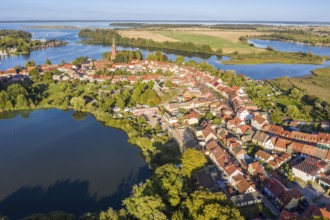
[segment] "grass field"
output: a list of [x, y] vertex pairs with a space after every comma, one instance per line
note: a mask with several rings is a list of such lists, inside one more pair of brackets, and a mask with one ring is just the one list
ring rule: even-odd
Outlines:
[[221, 35], [220, 33], [212, 32], [211, 36], [210, 31], [204, 33], [196, 32], [162, 31], [156, 31], [155, 34], [159, 34], [172, 39], [175, 39], [182, 42], [192, 42], [198, 44], [208, 44], [211, 48], [216, 49], [222, 49], [225, 54], [234, 53], [232, 52], [238, 51], [239, 53], [243, 53], [245, 54], [247, 53], [260, 52], [264, 50], [260, 49], [259, 49], [242, 43], [238, 41], [237, 41], [236, 37], [232, 36], [232, 40], [227, 39], [229, 38], [228, 34], [227, 33], [226, 38], [220, 37]]
[[166, 42], [164, 41], [174, 42], [178, 41], [178, 40], [164, 36], [160, 34], [154, 33], [149, 31], [139, 30], [119, 30], [118, 32], [122, 37], [133, 38], [139, 38], [151, 40], [158, 42]]
[[255, 64], [274, 63], [297, 64], [323, 64], [326, 58], [319, 56], [308, 56], [304, 54], [300, 53], [278, 52], [280, 51], [265, 51], [260, 53], [240, 54], [232, 54], [231, 56], [232, 60], [227, 60], [222, 63], [227, 64]]
[[312, 74], [305, 76], [294, 78], [290, 78], [284, 77], [277, 79], [268, 81], [283, 90], [287, 90], [291, 89], [295, 87], [299, 89], [304, 90], [307, 95], [314, 96], [327, 101], [329, 104], [330, 100], [330, 67], [327, 68], [315, 70], [315, 74]]

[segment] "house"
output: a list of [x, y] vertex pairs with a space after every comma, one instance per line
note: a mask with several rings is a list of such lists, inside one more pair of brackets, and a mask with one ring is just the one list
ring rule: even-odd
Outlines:
[[158, 107], [149, 107], [151, 108], [147, 108], [135, 109], [131, 111], [134, 116], [145, 115], [156, 114], [158, 111]]
[[305, 181], [306, 182], [310, 181], [314, 181], [319, 175], [322, 172], [324, 172], [328, 170], [329, 169], [329, 165], [326, 162], [313, 157], [307, 157], [305, 160], [293, 166], [292, 171], [295, 176]]
[[318, 135], [305, 133], [297, 131], [292, 131], [291, 138], [297, 140], [309, 143], [317, 143], [318, 137]]
[[318, 147], [323, 148], [330, 148], [330, 134], [326, 133], [320, 133], [322, 132], [318, 133], [317, 138], [317, 143]]
[[247, 152], [243, 149], [241, 145], [238, 145], [237, 147], [232, 150], [232, 153], [237, 160], [239, 160], [239, 161], [244, 159], [247, 154]]
[[240, 135], [242, 135], [246, 133], [248, 129], [249, 130], [252, 130], [252, 127], [248, 125], [244, 124], [245, 125], [241, 125], [236, 129], [236, 133]]
[[197, 111], [193, 110], [191, 111], [187, 114], [184, 117], [184, 121], [188, 123], [190, 125], [198, 124], [199, 121], [201, 116]]
[[[208, 155], [214, 154], [214, 151], [218, 149], [222, 150], [222, 149], [219, 144], [218, 144], [216, 140], [211, 140], [213, 141], [208, 142], [205, 147], [205, 154]], [[216, 159], [218, 158], [213, 158]]]
[[274, 150], [275, 148], [276, 139], [278, 138], [275, 137], [274, 137], [267, 139], [267, 141], [265, 143], [265, 148], [268, 150]]
[[277, 151], [282, 152], [286, 152], [287, 150], [287, 146], [292, 142], [288, 140], [283, 138], [277, 138], [276, 143], [274, 145], [274, 150]]
[[270, 178], [267, 182], [264, 188], [265, 193], [266, 193], [270, 196], [282, 207], [288, 210], [294, 209], [298, 206], [300, 201], [304, 198], [303, 194], [296, 188], [290, 189], [286, 188], [280, 181], [275, 178]]
[[251, 119], [251, 126], [256, 130], [262, 130], [262, 127], [267, 123], [268, 123], [266, 119], [261, 117], [262, 116], [257, 115], [255, 116]]
[[209, 142], [211, 140], [217, 140], [217, 136], [215, 132], [210, 126], [205, 126], [207, 127], [203, 129], [202, 134], [203, 132], [203, 137], [205, 142]]
[[246, 129], [246, 132], [240, 136], [240, 138], [243, 142], [247, 142], [252, 141], [252, 139], [255, 133], [252, 129], [248, 129], [247, 131]]
[[262, 146], [265, 146], [266, 141], [269, 139], [269, 135], [261, 131], [257, 131], [254, 135], [252, 139], [252, 143]]
[[235, 118], [228, 121], [227, 124], [227, 129], [230, 130], [236, 131], [237, 128], [242, 125], [245, 125], [244, 121], [243, 121], [237, 117], [235, 117]]
[[217, 129], [217, 134], [218, 138], [223, 139], [228, 133], [228, 131], [226, 129], [221, 127], [222, 128]]
[[252, 118], [250, 113], [249, 113], [245, 107], [240, 107], [242, 108], [239, 108], [236, 114], [236, 118], [237, 116], [240, 120], [244, 121], [249, 120]]
[[256, 152], [255, 157], [257, 160], [261, 160], [266, 163], [267, 163], [272, 160], [274, 159], [272, 155], [269, 154], [262, 150], [260, 150]]
[[171, 124], [179, 122], [178, 121], [178, 119], [174, 116], [169, 115], [171, 114], [165, 113], [163, 116], [163, 118]]
[[234, 164], [230, 164], [226, 166], [225, 166], [223, 170], [225, 174], [226, 174], [228, 178], [230, 183], [233, 184], [233, 177], [239, 174], [243, 175], [243, 174], [238, 167], [237, 168]]
[[254, 187], [246, 180], [241, 173], [240, 173], [232, 177], [233, 181], [232, 186], [241, 194], [250, 193], [256, 191]]
[[310, 205], [305, 211], [303, 215], [304, 215], [305, 218], [310, 219], [330, 219], [330, 211], [324, 208], [321, 208], [314, 205]]
[[284, 209], [281, 212], [278, 220], [300, 220], [301, 218], [298, 213], [294, 212], [296, 213], [292, 213]]
[[262, 199], [262, 197], [259, 192], [255, 191], [253, 192], [247, 193], [235, 196], [232, 196], [230, 199], [236, 206], [241, 207], [242, 207], [255, 204], [261, 203]]
[[249, 164], [248, 167], [248, 173], [257, 178], [257, 179], [261, 179], [268, 178], [267, 174], [263, 166], [256, 161], [253, 161], [255, 162]]

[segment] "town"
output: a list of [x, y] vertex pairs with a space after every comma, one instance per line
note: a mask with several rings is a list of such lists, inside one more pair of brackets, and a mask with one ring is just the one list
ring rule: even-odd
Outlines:
[[[298, 219], [300, 215], [308, 219], [313, 216], [330, 217], [330, 199], [328, 195], [330, 186], [330, 134], [321, 132], [313, 134], [301, 132], [298, 126], [299, 122], [292, 120], [287, 128], [272, 124], [269, 113], [259, 109], [248, 96], [242, 88], [236, 85], [228, 86], [221, 78], [213, 76], [207, 71], [202, 71], [197, 68], [172, 63], [147, 60], [133, 60], [128, 63], [117, 63], [113, 62], [117, 54], [116, 46], [114, 42], [110, 61], [106, 59], [93, 61], [87, 60], [80, 65], [75, 65], [71, 63], [55, 64], [47, 64], [22, 68], [18, 72], [16, 68], [0, 71], [0, 79], [15, 82], [29, 78], [32, 70], [36, 69], [40, 75], [56, 70], [59, 74], [52, 75], [53, 81], [70, 81], [77, 80], [93, 82], [102, 82], [107, 80], [114, 84], [121, 82], [133, 84], [139, 81], [146, 82], [152, 81], [156, 84], [153, 89], [159, 94], [174, 88], [178, 92], [171, 100], [158, 106], [140, 106], [140, 108], [128, 108], [122, 109], [116, 106], [113, 110], [117, 118], [123, 116], [121, 112], [128, 112], [137, 117], [142, 115], [153, 128], [158, 124], [172, 138], [178, 143], [181, 153], [188, 148], [194, 148], [203, 152], [209, 159], [208, 165], [196, 174], [196, 180], [199, 185], [216, 192], [221, 190], [237, 207], [243, 207], [259, 204], [267, 207], [274, 216], [279, 216], [279, 219]], [[97, 73], [105, 70], [111, 73], [120, 71], [131, 74], [118, 75], [110, 74], [105, 75]], [[329, 124], [325, 122], [319, 124], [324, 130], [329, 131]], [[173, 73], [169, 76], [161, 74], [166, 72]], [[171, 88], [165, 82], [171, 82]]]

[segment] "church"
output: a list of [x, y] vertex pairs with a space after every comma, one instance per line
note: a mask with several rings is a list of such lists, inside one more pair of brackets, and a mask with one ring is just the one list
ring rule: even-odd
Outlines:
[[117, 50], [115, 42], [115, 40], [113, 37], [112, 51], [111, 55], [111, 59], [112, 61], [115, 60], [117, 54]]

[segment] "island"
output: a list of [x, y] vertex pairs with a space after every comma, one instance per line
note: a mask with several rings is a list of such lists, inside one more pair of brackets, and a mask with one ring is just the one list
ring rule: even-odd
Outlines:
[[32, 40], [32, 36], [31, 33], [25, 31], [13, 30], [0, 30], [0, 56], [3, 56], [15, 54], [29, 54], [31, 51], [36, 50], [52, 47], [58, 47], [63, 46], [67, 44], [67, 42], [53, 39], [54, 40]]

